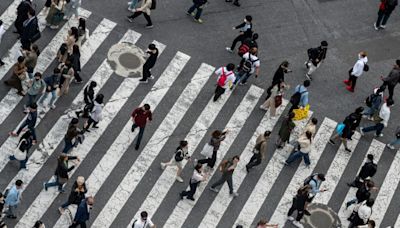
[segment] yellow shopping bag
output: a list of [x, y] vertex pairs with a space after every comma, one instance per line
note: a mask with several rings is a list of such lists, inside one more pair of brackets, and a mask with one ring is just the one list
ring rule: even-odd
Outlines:
[[292, 119], [296, 121], [304, 119], [308, 117], [308, 114], [310, 106], [311, 105], [307, 104], [306, 107], [298, 109], [294, 109], [293, 111], [295, 115], [296, 116]]

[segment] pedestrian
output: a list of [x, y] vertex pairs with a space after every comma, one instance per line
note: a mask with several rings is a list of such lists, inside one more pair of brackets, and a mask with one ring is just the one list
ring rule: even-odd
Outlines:
[[64, 137], [65, 147], [64, 145], [63, 153], [68, 154], [69, 152], [74, 146], [73, 140], [76, 140], [79, 134], [82, 134], [79, 128], [78, 127], [79, 119], [75, 118], [73, 118], [69, 124], [67, 132]]
[[85, 199], [81, 201], [77, 209], [75, 216], [73, 220], [73, 224], [68, 228], [74, 228], [78, 226], [78, 225], [82, 228], [86, 228], [86, 221], [90, 220], [89, 219], [91, 209], [92, 210], [94, 202], [94, 198], [91, 196], [90, 196]]
[[267, 89], [267, 94], [266, 100], [270, 97], [272, 92], [271, 91], [273, 87], [279, 84], [284, 83], [284, 84], [286, 88], [289, 88], [289, 84], [285, 83], [284, 75], [293, 71], [289, 69], [289, 62], [286, 60], [280, 64], [278, 68], [274, 74], [271, 86]]
[[304, 109], [309, 103], [309, 93], [307, 88], [310, 86], [311, 82], [310, 80], [306, 80], [302, 83], [304, 84], [300, 84], [295, 87], [295, 93], [291, 96], [290, 101], [291, 105], [292, 105], [290, 109], [289, 108], [289, 113], [293, 111], [295, 109]]
[[358, 54], [358, 59], [355, 64], [349, 71], [349, 77], [348, 79], [343, 81], [347, 86], [346, 87], [347, 90], [351, 92], [354, 92], [355, 87], [357, 79], [361, 76], [364, 71], [368, 71], [369, 69], [368, 65], [367, 64], [368, 60], [367, 56], [367, 52], [363, 51]]
[[329, 143], [332, 145], [336, 145], [335, 144], [334, 140], [340, 137], [341, 141], [342, 142], [344, 146], [346, 151], [350, 153], [352, 151], [348, 148], [347, 141], [348, 140], [352, 140], [352, 137], [357, 127], [359, 127], [362, 118], [362, 114], [364, 110], [364, 108], [362, 107], [358, 107], [355, 111], [346, 117], [344, 121], [337, 126], [336, 131], [333, 136], [329, 139]]
[[293, 112], [290, 112], [286, 118], [283, 121], [280, 128], [278, 135], [279, 136], [277, 140], [276, 145], [278, 149], [282, 149], [285, 146], [286, 142], [289, 142], [290, 136], [296, 125], [295, 124], [293, 121], [293, 119], [295, 115]]
[[23, 50], [29, 50], [31, 49], [31, 45], [41, 37], [40, 32], [38, 24], [38, 20], [36, 16], [35, 15], [35, 11], [31, 7], [28, 11], [28, 18], [27, 20], [23, 22], [23, 29], [20, 38]]
[[215, 165], [217, 159], [217, 155], [221, 142], [224, 141], [228, 132], [226, 129], [226, 131], [214, 130], [211, 135], [211, 139], [210, 140], [207, 144], [207, 146], [211, 146], [212, 148], [212, 154], [209, 158], [208, 155], [205, 159], [201, 159], [197, 161], [195, 159], [195, 163], [202, 164], [207, 164], [204, 171], [207, 173], [213, 172], [212, 171]]
[[236, 197], [240, 195], [239, 194], [233, 190], [233, 186], [232, 177], [234, 171], [239, 161], [239, 156], [235, 155], [231, 160], [223, 160], [220, 165], [219, 168], [222, 173], [222, 174], [219, 180], [214, 183], [210, 188], [211, 191], [218, 193], [220, 191], [219, 190], [215, 188], [227, 182], [229, 187], [229, 193], [232, 197]]
[[148, 218], [148, 213], [146, 211], [142, 211], [140, 214], [140, 219], [136, 219], [133, 221], [132, 228], [156, 228], [156, 225], [152, 222], [150, 218]]
[[19, 170], [23, 169], [27, 169], [26, 164], [28, 160], [28, 156], [29, 150], [32, 146], [34, 141], [33, 136], [30, 130], [28, 130], [22, 135], [16, 148], [13, 153], [13, 155], [9, 156], [9, 159], [12, 160], [18, 160], [20, 164]]
[[367, 127], [360, 127], [360, 132], [363, 137], [366, 132], [375, 131], [376, 131], [375, 134], [376, 137], [382, 137], [383, 135], [382, 131], [387, 125], [390, 117], [390, 113], [391, 113], [390, 109], [393, 105], [394, 104], [393, 100], [389, 99], [382, 105], [378, 115], [374, 116], [374, 120], [376, 123], [377, 124]]
[[41, 97], [38, 102], [39, 105], [45, 107], [43, 108], [47, 108], [47, 105], [44, 105], [44, 102], [51, 93], [51, 98], [49, 104], [51, 109], [55, 109], [56, 108], [55, 104], [54, 104], [57, 97], [57, 89], [59, 86], [60, 79], [61, 75], [61, 72], [59, 68], [55, 68], [52, 75], [45, 78], [44, 80], [46, 84], [46, 86], [45, 93]]
[[59, 98], [60, 96], [68, 94], [71, 80], [74, 76], [75, 72], [69, 59], [64, 63], [61, 63], [58, 68], [60, 69], [61, 73], [59, 88], [57, 96], [58, 94]]
[[311, 214], [307, 209], [308, 204], [312, 202], [312, 201], [316, 195], [316, 194], [321, 193], [327, 191], [327, 189], [320, 189], [320, 187], [323, 181], [325, 181], [325, 174], [315, 173], [305, 179], [304, 184], [305, 185], [310, 185], [311, 187], [310, 193], [308, 194], [308, 198], [305, 205], [304, 214], [308, 216], [312, 215]]
[[299, 146], [296, 148], [295, 152], [290, 155], [284, 163], [286, 165], [290, 165], [290, 163], [291, 163], [299, 159], [299, 158], [303, 158], [305, 163], [308, 168], [310, 164], [309, 152], [310, 154], [311, 150], [311, 147], [312, 143], [313, 135], [311, 132], [307, 131], [304, 136], [303, 134], [297, 141]]
[[236, 73], [236, 78], [234, 84], [236, 85], [239, 81], [241, 86], [246, 84], [249, 77], [254, 73], [255, 73], [255, 78], [258, 78], [258, 76], [260, 72], [260, 61], [258, 57], [257, 58], [257, 54], [258, 48], [254, 47], [250, 49], [250, 51], [244, 54], [240, 63], [240, 67], [237, 74]]
[[5, 206], [9, 207], [8, 208], [8, 209], [5, 213], [7, 218], [14, 219], [16, 219], [17, 218], [16, 213], [17, 208], [21, 200], [21, 197], [23, 185], [23, 181], [19, 179], [17, 181], [16, 179], [15, 185], [12, 186], [7, 195], [5, 201]]
[[17, 94], [21, 96], [24, 96], [25, 94], [23, 90], [22, 83], [26, 78], [26, 74], [27, 68], [25, 65], [25, 57], [21, 56], [19, 56], [17, 61], [18, 62], [14, 64], [12, 74], [10, 78], [8, 80], [4, 81], [5, 84], [13, 88], [17, 89]]
[[378, 16], [377, 20], [374, 24], [374, 28], [375, 30], [384, 29], [386, 28], [386, 24], [391, 14], [398, 4], [398, 0], [381, 0], [381, 1], [378, 12]]
[[60, 46], [59, 50], [58, 48], [57, 57], [58, 63], [65, 63], [69, 56], [68, 54], [68, 50], [67, 45], [66, 43], [62, 43]]
[[[303, 226], [300, 222], [304, 215], [305, 209], [306, 204], [308, 199], [308, 196], [311, 190], [311, 186], [310, 185], [306, 185], [301, 187], [297, 190], [297, 195], [293, 197], [292, 205], [289, 210], [287, 214], [287, 220], [291, 221], [294, 226], [301, 228], [303, 228]], [[297, 209], [297, 213], [296, 220], [292, 215], [295, 210], [296, 211]]]
[[27, 71], [29, 78], [29, 79], [33, 79], [34, 68], [36, 67], [37, 63], [38, 55], [39, 57], [40, 53], [38, 46], [36, 44], [32, 44], [29, 50], [27, 50], [23, 51], [23, 55], [25, 58], [25, 66], [27, 67]]
[[43, 222], [39, 220], [37, 221], [36, 221], [33, 227], [34, 228], [45, 228], [45, 226]]
[[370, 178], [374, 176], [377, 170], [377, 164], [374, 163], [374, 158], [373, 154], [368, 154], [367, 156], [367, 160], [362, 167], [359, 173], [353, 182], [346, 184], [350, 187], [354, 187], [359, 188]]
[[18, 5], [17, 10], [17, 15], [14, 25], [16, 27], [16, 31], [13, 32], [15, 33], [19, 33], [17, 34], [22, 35], [23, 29], [24, 25], [23, 27], [24, 22], [28, 19], [28, 11], [32, 8], [32, 4], [30, 0], [24, 0]]
[[365, 101], [367, 108], [364, 110], [363, 115], [364, 118], [368, 118], [369, 120], [373, 120], [373, 118], [379, 110], [381, 105], [384, 98], [383, 97], [384, 87], [386, 86], [382, 86], [379, 88], [375, 88], [373, 93], [367, 97]]
[[164, 169], [169, 166], [175, 166], [179, 169], [177, 169], [176, 178], [177, 181], [182, 183], [183, 181], [182, 177], [181, 176], [182, 169], [183, 167], [182, 162], [184, 159], [189, 160], [190, 158], [189, 154], [188, 153], [188, 142], [184, 140], [183, 140], [181, 141], [180, 141], [179, 145], [176, 150], [175, 153], [174, 157], [169, 161], [167, 162], [161, 162], [161, 169], [165, 170]]
[[93, 124], [92, 128], [98, 128], [97, 124], [102, 120], [102, 110], [104, 105], [103, 103], [104, 95], [102, 94], [98, 94], [95, 99], [94, 102], [94, 106], [92, 110], [89, 115], [89, 117], [87, 121], [83, 130], [85, 132], [90, 132], [89, 127]]
[[78, 31], [79, 37], [77, 42], [76, 43], [79, 47], [80, 49], [82, 45], [82, 43], [89, 35], [89, 31], [86, 27], [86, 20], [83, 18], [79, 18], [78, 27]]
[[308, 61], [305, 62], [305, 65], [308, 70], [306, 74], [306, 78], [309, 80], [312, 80], [311, 74], [318, 68], [325, 59], [326, 58], [327, 48], [328, 44], [327, 41], [321, 41], [320, 46], [315, 48], [311, 48], [307, 50], [308, 56], [309, 57]]
[[369, 198], [369, 199], [365, 201], [360, 203], [359, 206], [356, 206], [351, 215], [348, 219], [350, 222], [349, 228], [353, 228], [358, 227], [358, 226], [367, 224], [372, 214], [372, 208], [374, 204], [374, 200], [373, 198]]
[[5, 197], [3, 193], [1, 191], [0, 194], [0, 222], [3, 215], [3, 211], [5, 203]]
[[84, 110], [79, 110], [74, 113], [77, 115], [78, 119], [80, 115], [82, 112], [84, 118], [89, 118], [89, 111], [90, 113], [94, 106], [94, 89], [97, 85], [98, 84], [94, 81], [91, 81], [84, 89], [83, 96], [84, 94], [84, 101], [85, 105], [83, 109]]
[[256, 140], [256, 143], [252, 151], [253, 153], [253, 155], [250, 159], [250, 160], [246, 166], [246, 170], [248, 173], [252, 167], [260, 165], [261, 163], [261, 161], [265, 159], [266, 152], [267, 146], [267, 141], [269, 140], [271, 133], [271, 131], [265, 131], [264, 133], [259, 135]]
[[239, 46], [238, 51], [238, 55], [241, 57], [243, 57], [244, 54], [250, 51], [250, 49], [255, 48], [259, 49], [258, 48], [258, 45], [256, 41], [257, 40], [259, 36], [258, 33], [255, 33], [251, 36], [253, 37], [249, 37], [243, 40], [242, 44]]
[[267, 220], [263, 219], [261, 219], [257, 224], [256, 228], [265, 228], [269, 227], [278, 228], [278, 224], [269, 224], [268, 225]]
[[397, 59], [395, 63], [392, 70], [386, 78], [382, 78], [384, 87], [385, 86], [387, 86], [389, 92], [389, 96], [388, 99], [393, 99], [394, 89], [397, 84], [400, 83], [400, 59]]
[[16, 132], [13, 132], [13, 131], [9, 133], [12, 137], [16, 137], [19, 136], [19, 135], [26, 126], [31, 133], [33, 138], [33, 144], [36, 144], [36, 140], [37, 142], [35, 127], [37, 120], [38, 113], [37, 112], [37, 105], [34, 103], [29, 106], [29, 111], [27, 117], [23, 123], [18, 129]]
[[74, 15], [76, 19], [78, 19], [79, 13], [78, 14], [78, 9], [79, 9], [81, 4], [81, 0], [66, 0], [66, 4], [64, 10], [64, 20], [68, 20]]
[[[238, 7], [240, 7], [240, 5], [239, 0], [234, 0], [233, 2], [233, 6], [234, 5]], [[225, 0], [225, 2], [232, 2], [232, 0]]]
[[76, 165], [69, 166], [68, 162], [70, 161], [68, 160], [77, 160], [79, 163], [80, 159], [76, 156], [69, 156], [63, 153], [58, 157], [57, 162], [58, 162], [56, 170], [54, 175], [56, 179], [52, 182], [47, 182], [43, 183], [44, 189], [47, 191], [49, 187], [58, 186], [58, 190], [60, 193], [64, 193], [65, 191], [62, 186], [67, 182], [69, 178], [68, 173], [74, 169]]
[[134, 13], [136, 10], [136, 6], [139, 1], [140, 0], [132, 0], [128, 2], [128, 10]]
[[136, 143], [135, 148], [135, 150], [138, 150], [140, 145], [141, 140], [143, 136], [146, 124], [148, 121], [152, 121], [152, 113], [150, 109], [150, 105], [149, 104], [145, 104], [141, 107], [139, 107], [135, 109], [131, 115], [133, 123], [131, 130], [133, 132], [138, 126], [139, 128], [139, 132]]
[[136, 8], [134, 13], [130, 16], [127, 17], [128, 20], [131, 24], [133, 21], [133, 19], [143, 14], [147, 22], [146, 27], [147, 28], [153, 28], [153, 23], [152, 23], [150, 15], [152, 8], [155, 8], [154, 5], [153, 1], [156, 1], [154, 0], [142, 0], [141, 6], [140, 8]]
[[400, 126], [398, 127], [397, 128], [395, 132], [395, 139], [391, 141], [391, 142], [386, 145], [389, 148], [393, 150], [396, 148], [393, 146], [398, 145], [400, 144]]
[[62, 0], [51, 0], [51, 3], [49, 11], [45, 19], [46, 21], [46, 26], [50, 26], [51, 29], [58, 29], [59, 27], [60, 22], [63, 20], [63, 13], [64, 1]]
[[68, 33], [65, 39], [64, 38], [64, 42], [67, 46], [67, 54], [68, 56], [72, 55], [73, 51], [73, 47], [76, 43], [77, 42], [79, 37], [79, 33], [78, 28], [74, 27], [71, 27], [68, 31]]
[[270, 91], [270, 95], [266, 100], [260, 107], [260, 109], [267, 111], [269, 108], [270, 110], [270, 118], [275, 118], [276, 112], [276, 108], [280, 106], [282, 102], [283, 92], [286, 88], [286, 84], [283, 82], [280, 83], [275, 85]]
[[82, 176], [78, 176], [71, 189], [71, 192], [69, 196], [67, 201], [59, 207], [59, 210], [60, 214], [63, 214], [65, 209], [70, 205], [72, 204], [77, 205], [79, 205], [81, 201], [85, 199], [85, 194], [87, 193], [87, 189], [85, 181], [85, 178]]
[[374, 182], [370, 180], [365, 180], [364, 182], [357, 191], [356, 194], [355, 198], [346, 202], [346, 209], [350, 206], [355, 203], [360, 203], [367, 200], [371, 197], [371, 191], [374, 190], [378, 190], [377, 186], [376, 188]]
[[[246, 15], [244, 19], [244, 22], [235, 27], [231, 28], [234, 30], [238, 29], [240, 30], [239, 34], [233, 41], [231, 47], [226, 47], [226, 50], [231, 53], [233, 53], [233, 49], [234, 51], [237, 43], [238, 41], [243, 42], [246, 38], [251, 37], [253, 32], [252, 29], [252, 16], [248, 15]], [[235, 0], [235, 2], [239, 2], [236, 0]]]
[[[199, 23], [203, 23], [203, 20], [201, 19], [200, 18], [202, 11], [204, 7], [207, 2], [207, 0], [193, 0], [193, 5], [188, 9], [187, 14], [193, 16], [195, 21]], [[196, 10], [196, 13], [194, 13], [194, 10]]]
[[154, 77], [151, 73], [151, 70], [154, 66], [157, 60], [159, 52], [155, 44], [149, 44], [146, 53], [149, 55], [145, 62], [143, 66], [142, 75], [142, 79], [139, 80], [140, 83], [148, 83], [148, 79], [154, 79]]
[[[0, 43], [1, 45], [1, 41], [3, 36], [6, 31], [4, 27], [3, 21], [1, 19], [0, 22]], [[0, 58], [0, 67], [4, 65], [5, 64]]]
[[34, 79], [29, 81], [29, 88], [27, 91], [28, 98], [27, 102], [24, 106], [24, 113], [28, 113], [29, 111], [29, 106], [36, 103], [39, 98], [44, 92], [46, 88], [46, 84], [44, 80], [42, 78], [42, 74], [38, 72], [37, 71], [34, 75]]
[[214, 72], [218, 76], [216, 89], [215, 89], [213, 101], [215, 102], [220, 98], [222, 94], [224, 94], [226, 89], [228, 88], [233, 89], [233, 84], [235, 80], [235, 75], [233, 71], [235, 69], [235, 65], [231, 63], [230, 63], [225, 66], [226, 67], [221, 67]]
[[180, 198], [183, 199], [186, 195], [186, 198], [190, 200], [195, 201], [194, 197], [193, 197], [199, 184], [207, 179], [207, 176], [201, 172], [203, 171], [202, 167], [202, 164], [196, 164], [193, 174], [189, 181], [189, 185], [190, 189], [189, 191], [182, 191], [180, 194]]
[[72, 49], [72, 53], [68, 58], [69, 61], [71, 62], [73, 70], [74, 70], [74, 78], [75, 78], [74, 82], [79, 84], [82, 83], [83, 83], [83, 81], [80, 75], [81, 68], [81, 64], [80, 59], [81, 55], [80, 50], [78, 45], [74, 44]]

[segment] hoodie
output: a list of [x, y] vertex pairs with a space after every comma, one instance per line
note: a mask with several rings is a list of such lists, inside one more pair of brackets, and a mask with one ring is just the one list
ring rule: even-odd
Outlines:
[[351, 75], [358, 77], [360, 77], [362, 74], [364, 70], [364, 66], [368, 61], [367, 56], [363, 57], [359, 55], [359, 58], [355, 64], [352, 69]]

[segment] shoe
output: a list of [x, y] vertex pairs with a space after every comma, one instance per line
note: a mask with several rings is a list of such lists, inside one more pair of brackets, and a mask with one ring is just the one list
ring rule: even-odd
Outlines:
[[55, 109], [56, 107], [54, 104], [50, 106], [51, 109]]
[[304, 214], [308, 216], [311, 216], [311, 214], [308, 210], [304, 210]]
[[83, 83], [82, 79], [81, 81], [74, 80], [74, 82], [78, 84], [82, 84]]
[[193, 160], [195, 167], [198, 163], [198, 159], [195, 159]]
[[350, 85], [350, 81], [348, 80], [344, 80], [343, 83], [347, 85]]
[[335, 142], [334, 141], [330, 139], [328, 143], [332, 145], [335, 145]]
[[200, 19], [194, 19], [195, 22], [202, 24], [203, 22], [203, 20], [199, 18]]
[[374, 119], [371, 115], [370, 117], [369, 115], [368, 120], [373, 121], [374, 121]]
[[145, 28], [150, 29], [154, 27], [153, 25], [146, 25]]
[[240, 82], [239, 85], [246, 85], [248, 83], [246, 82]]
[[294, 217], [290, 216], [289, 217], [288, 215], [287, 220], [292, 221], [294, 221]]
[[194, 17], [195, 15], [195, 13], [193, 11], [190, 15]]
[[233, 53], [233, 52], [230, 47], [227, 47], [225, 48], [227, 52], [228, 50], [228, 52]]
[[25, 112], [25, 114], [29, 113], [29, 108], [25, 108], [23, 111], [24, 114]]
[[19, 135], [14, 132], [9, 132], [9, 135], [13, 137], [17, 137]]
[[6, 217], [10, 219], [16, 219], [18, 217], [14, 215], [7, 215]]
[[307, 60], [304, 64], [307, 69], [309, 69], [308, 61]]
[[312, 81], [312, 79], [311, 74], [310, 76], [307, 72], [305, 75], [308, 80]]
[[375, 134], [376, 137], [383, 137], [383, 133], [378, 134], [380, 135]]
[[232, 4], [238, 7], [240, 7], [240, 3], [237, 1], [236, 1]]
[[345, 152], [346, 151], [350, 153], [352, 152], [349, 148], [345, 148]]
[[58, 210], [60, 214], [63, 214], [64, 213], [64, 209], [61, 207], [59, 207]]
[[65, 190], [63, 189], [59, 190], [58, 189], [59, 193], [65, 193]]
[[363, 130], [365, 128], [361, 127], [360, 128], [360, 132], [361, 136], [364, 136], [365, 134]]
[[352, 203], [348, 202], [346, 204], [346, 209], [350, 206], [352, 205], [350, 204]]
[[183, 183], [183, 179], [179, 176], [177, 176], [176, 179], [178, 182]]
[[192, 197], [188, 197], [186, 198], [192, 201], [194, 201], [196, 200]]
[[49, 29], [58, 29], [59, 28], [58, 24], [57, 26], [53, 25], [49, 27], [51, 28]]
[[385, 29], [386, 27], [386, 25], [381, 25], [380, 24], [379, 29]]
[[390, 144], [386, 144], [386, 146], [390, 149], [394, 150], [396, 148], [394, 146]]
[[247, 165], [245, 167], [248, 174], [250, 171], [250, 170]]
[[135, 150], [139, 150], [139, 145], [136, 145], [135, 148]]
[[0, 62], [0, 66], [3, 66], [5, 63], [1, 61]]
[[88, 129], [84, 129], [85, 132], [92, 132]]
[[93, 125], [92, 128], [98, 129], [100, 127]]
[[179, 193], [180, 198], [182, 201], [184, 197], [182, 193], [183, 192]]
[[260, 107], [260, 109], [261, 109], [265, 111], [269, 110], [262, 105]]
[[285, 160], [284, 162], [282, 162], [285, 166], [289, 166], [289, 162], [288, 164]]
[[347, 86], [346, 89], [347, 90], [351, 92], [354, 92], [354, 88], [353, 90], [351, 86]]
[[374, 28], [375, 30], [379, 30], [379, 27], [376, 26], [376, 23], [374, 23]]
[[46, 192], [48, 189], [48, 188], [46, 184], [47, 183], [43, 183], [43, 186]]
[[300, 228], [304, 228], [304, 226], [298, 221], [293, 221], [292, 224], [297, 227]]
[[347, 186], [350, 187], [356, 187], [356, 186], [353, 182], [351, 183], [347, 183]]
[[131, 23], [133, 23], [133, 20], [128, 16], [127, 15], [127, 20]]
[[240, 194], [236, 192], [232, 192], [230, 195], [235, 198], [236, 197], [240, 196], [238, 195]]
[[209, 188], [209, 189], [214, 192], [217, 193], [219, 192], [219, 190], [212, 187]]
[[165, 170], [166, 166], [164, 163], [160, 163], [160, 166], [162, 170]]
[[154, 79], [154, 77], [155, 76], [151, 75], [147, 78], [152, 79]]
[[148, 83], [148, 80], [146, 79], [147, 80], [141, 79], [140, 78], [139, 83]]

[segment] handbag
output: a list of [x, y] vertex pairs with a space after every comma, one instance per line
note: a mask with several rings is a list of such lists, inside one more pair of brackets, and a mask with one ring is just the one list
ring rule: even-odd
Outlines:
[[345, 124], [343, 123], [339, 123], [336, 128], [337, 129], [335, 129], [337, 134], [340, 135], [342, 135], [343, 131], [345, 127]]
[[275, 101], [275, 108], [279, 108], [277, 107], [281, 106], [282, 102], [282, 95], [277, 95], [277, 97], [276, 95], [274, 99]]
[[22, 161], [26, 159], [27, 155], [25, 152], [20, 150], [20, 147], [23, 142], [26, 142], [26, 139], [22, 139], [18, 144], [15, 150], [14, 149], [14, 154], [13, 154], [16, 159], [20, 161]]
[[293, 110], [293, 111], [295, 115], [296, 116], [292, 119], [296, 121], [304, 119], [308, 117], [308, 113], [310, 108], [310, 106], [308, 103], [304, 108], [296, 109]]
[[203, 148], [201, 152], [201, 154], [208, 158], [211, 158], [213, 154], [214, 147], [212, 146], [208, 143], [206, 143]]

